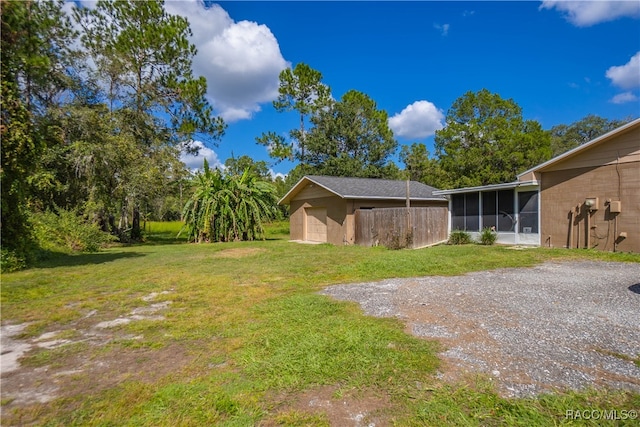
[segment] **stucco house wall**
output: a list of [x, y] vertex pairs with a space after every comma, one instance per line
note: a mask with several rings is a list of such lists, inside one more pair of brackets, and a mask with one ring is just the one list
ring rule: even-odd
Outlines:
[[[290, 202], [290, 239], [295, 240], [308, 240], [305, 231], [307, 208], [326, 208], [327, 216], [327, 242], [335, 245], [354, 244], [355, 240], [355, 210], [360, 209], [367, 209], [397, 207], [404, 207], [406, 203], [399, 201], [385, 201], [369, 199], [361, 200], [345, 200], [326, 191], [325, 197], [318, 197], [295, 199]], [[447, 207], [447, 200], [437, 202], [414, 201], [411, 206], [415, 207], [438, 206]]]
[[[628, 131], [615, 136], [601, 145], [596, 145], [565, 160], [552, 164], [537, 171], [540, 183], [540, 190], [542, 245], [552, 247], [584, 248], [589, 247], [609, 251], [615, 250], [620, 251], [640, 252], [640, 126], [636, 126]], [[598, 210], [591, 210], [585, 204], [586, 198], [598, 198]], [[620, 202], [620, 212], [616, 214], [617, 204], [611, 202]]]
[[[374, 209], [406, 206], [406, 199], [396, 197], [387, 199], [383, 197], [369, 198], [364, 197], [356, 198], [342, 197], [310, 180], [304, 178], [292, 189], [293, 193], [282, 199], [290, 205], [290, 236], [291, 240], [310, 241], [323, 241], [316, 235], [311, 235], [308, 230], [309, 216], [320, 210], [323, 214], [326, 210], [326, 217], [322, 216], [326, 223], [326, 242], [336, 245], [355, 244], [355, 213], [357, 209]], [[418, 200], [412, 199], [410, 205], [414, 207], [439, 206], [447, 207], [448, 201], [441, 197], [435, 197], [434, 200]], [[367, 180], [369, 185], [375, 185], [376, 180]], [[313, 177], [318, 180], [323, 177]], [[344, 180], [354, 180], [349, 177]]]
[[291, 200], [290, 211], [290, 238], [293, 240], [307, 240], [306, 231], [305, 229], [307, 221], [306, 222], [307, 209], [312, 208], [326, 208], [327, 243], [331, 243], [335, 245], [343, 244], [343, 236], [346, 231], [346, 226], [345, 222], [346, 214], [346, 202], [337, 196], [331, 196], [327, 197], [319, 197], [300, 200]]
[[[516, 193], [515, 222], [524, 225], [518, 215], [518, 195], [521, 191], [538, 193], [538, 217], [539, 233], [525, 234], [519, 228], [514, 232], [503, 232], [498, 228], [498, 242], [570, 248], [592, 248], [600, 250], [640, 252], [640, 118], [520, 174], [515, 182], [477, 187], [435, 191], [434, 195], [446, 195], [451, 199], [450, 214], [454, 213], [453, 201], [465, 200], [463, 212], [456, 213], [457, 223], [463, 217], [466, 230], [468, 219], [472, 220], [470, 232], [477, 234], [479, 224], [483, 227], [482, 205], [471, 203], [471, 209], [467, 209], [466, 199], [471, 196], [473, 201], [486, 192], [511, 190]], [[587, 206], [587, 199], [597, 199], [597, 209]], [[454, 221], [450, 220], [450, 231]], [[528, 220], [535, 220], [532, 215]]]

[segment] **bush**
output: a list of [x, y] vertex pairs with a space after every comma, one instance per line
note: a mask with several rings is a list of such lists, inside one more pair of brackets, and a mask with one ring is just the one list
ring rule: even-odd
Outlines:
[[471, 236], [468, 232], [461, 230], [455, 230], [451, 232], [449, 237], [448, 244], [453, 245], [459, 245], [468, 244], [472, 242]]
[[0, 265], [0, 269], [2, 273], [6, 273], [20, 270], [26, 267], [26, 260], [18, 255], [17, 255], [15, 251], [11, 251], [6, 249], [1, 249]]
[[413, 243], [413, 235], [411, 232], [407, 233], [403, 236], [396, 232], [391, 232], [387, 237], [386, 241], [384, 244], [388, 249], [397, 250], [411, 248]]
[[97, 224], [88, 222], [74, 210], [57, 209], [56, 212], [49, 211], [41, 213], [32, 214], [32, 222], [34, 226], [34, 232], [39, 245], [42, 249], [57, 252], [61, 251], [66, 252], [72, 251], [89, 252], [96, 251], [110, 242], [116, 241], [116, 237], [102, 231]]
[[481, 233], [479, 240], [479, 243], [483, 245], [493, 245], [497, 239], [497, 233], [490, 228], [484, 228]]

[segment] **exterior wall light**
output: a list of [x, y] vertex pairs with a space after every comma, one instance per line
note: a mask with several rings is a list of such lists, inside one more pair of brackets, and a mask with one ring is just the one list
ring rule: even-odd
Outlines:
[[596, 197], [589, 197], [585, 199], [585, 204], [589, 210], [590, 211], [594, 211], [598, 210], [599, 206], [598, 205], [598, 198]]

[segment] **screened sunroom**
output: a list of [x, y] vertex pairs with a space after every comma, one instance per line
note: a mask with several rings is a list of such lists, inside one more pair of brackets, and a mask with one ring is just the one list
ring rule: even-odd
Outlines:
[[497, 243], [510, 244], [540, 245], [539, 187], [535, 181], [516, 182], [486, 186], [437, 191], [437, 195], [445, 195], [449, 200], [449, 231], [462, 230], [469, 232], [473, 238], [477, 238], [483, 229], [488, 228], [496, 231], [498, 236]]

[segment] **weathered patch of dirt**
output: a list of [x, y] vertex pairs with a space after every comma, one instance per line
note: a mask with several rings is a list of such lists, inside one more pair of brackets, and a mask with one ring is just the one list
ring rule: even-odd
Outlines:
[[[37, 408], [59, 398], [67, 398], [66, 403], [71, 411], [86, 397], [114, 387], [127, 380], [150, 383], [178, 371], [192, 361], [194, 356], [186, 348], [176, 343], [161, 348], [145, 346], [144, 337], [127, 334], [115, 326], [140, 320], [162, 321], [165, 317], [160, 314], [170, 308], [170, 301], [153, 302], [160, 295], [168, 292], [150, 294], [142, 298], [142, 304], [131, 311], [127, 316], [109, 320], [97, 321], [106, 318], [93, 310], [72, 324], [59, 326], [57, 330], [51, 330], [35, 338], [20, 339], [19, 335], [27, 325], [5, 323], [2, 327], [2, 358], [0, 367], [2, 380], [2, 411], [3, 425], [22, 425], [35, 422], [35, 419], [25, 419], [40, 412]], [[18, 419], [14, 419], [13, 415], [18, 408], [20, 414]]]
[[326, 420], [331, 426], [376, 427], [382, 427], [390, 425], [385, 409], [389, 407], [389, 397], [378, 395], [371, 391], [355, 390], [343, 392], [336, 385], [331, 386], [319, 386], [302, 393], [280, 396], [274, 399], [276, 405], [272, 415], [262, 422], [261, 426], [268, 427], [281, 425], [280, 419], [289, 414], [302, 414], [317, 415]]
[[58, 398], [68, 398], [88, 396], [113, 387], [127, 380], [151, 383], [185, 366], [192, 358], [188, 351], [176, 344], [158, 349], [145, 348], [133, 349], [117, 347], [97, 355], [91, 347], [58, 355], [53, 364], [34, 368], [24, 367], [8, 375], [2, 377], [3, 399], [7, 404], [3, 406], [3, 413], [16, 407], [48, 402]]
[[259, 253], [265, 252], [266, 250], [262, 248], [252, 248], [248, 247], [246, 248], [236, 248], [226, 249], [215, 253], [214, 257], [221, 258], [230, 258], [234, 259], [246, 257], [255, 255]]

